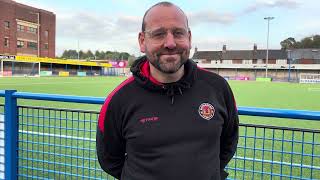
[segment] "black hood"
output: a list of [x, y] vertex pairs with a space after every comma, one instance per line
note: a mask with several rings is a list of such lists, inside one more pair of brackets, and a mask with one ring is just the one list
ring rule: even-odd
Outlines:
[[149, 70], [149, 68], [144, 68], [145, 66], [149, 67], [148, 65], [149, 63], [146, 57], [147, 56], [143, 56], [139, 58], [133, 63], [133, 64], [130, 69], [134, 77], [136, 82], [141, 86], [146, 89], [152, 91], [163, 93], [170, 97], [171, 98], [171, 102], [173, 105], [174, 101], [174, 96], [177, 95], [183, 95], [183, 91], [185, 91], [190, 88], [191, 88], [193, 83], [196, 78], [197, 70], [197, 65], [193, 61], [189, 59], [185, 64], [184, 67], [185, 69], [184, 74], [182, 78], [176, 82], [168, 83], [163, 84], [158, 82], [151, 77]]

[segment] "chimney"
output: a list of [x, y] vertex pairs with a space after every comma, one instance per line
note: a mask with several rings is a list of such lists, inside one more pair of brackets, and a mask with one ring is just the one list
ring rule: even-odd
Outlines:
[[257, 51], [257, 44], [255, 42], [254, 45], [253, 50], [256, 51]]
[[225, 53], [226, 53], [226, 45], [223, 45], [223, 47], [222, 52]]

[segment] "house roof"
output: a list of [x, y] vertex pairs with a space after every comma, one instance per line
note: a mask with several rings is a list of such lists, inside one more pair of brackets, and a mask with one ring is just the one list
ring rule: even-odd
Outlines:
[[[289, 58], [287, 56], [287, 52], [284, 50], [269, 50], [268, 60], [269, 59], [285, 59]], [[266, 59], [267, 50], [258, 50], [257, 58], [255, 59]]]
[[290, 51], [288, 51], [288, 58], [293, 59], [320, 59], [320, 49], [294, 49]]
[[[266, 50], [228, 50], [224, 52], [222, 51], [199, 51], [195, 52], [192, 58], [194, 59], [198, 59], [217, 60], [221, 60], [219, 59], [225, 60], [244, 59], [266, 59]], [[269, 59], [287, 59], [287, 52], [284, 50], [269, 50]]]
[[194, 53], [192, 59], [203, 59], [212, 60], [216, 60], [220, 59], [221, 53], [221, 51], [198, 51]]

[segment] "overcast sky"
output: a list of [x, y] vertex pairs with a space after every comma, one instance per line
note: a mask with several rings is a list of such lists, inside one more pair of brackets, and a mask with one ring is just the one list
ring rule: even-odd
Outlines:
[[[274, 49], [280, 49], [280, 41], [289, 37], [294, 37], [297, 41], [304, 37], [316, 34], [320, 34], [320, 0], [222, 0], [218, 1], [206, 0], [196, 0], [182, 1], [176, 0], [172, 2], [181, 7], [185, 12], [189, 19], [193, 37], [192, 42], [193, 50], [195, 46], [200, 50], [221, 50], [223, 45], [226, 44], [228, 49], [252, 49], [255, 42], [260, 49], [266, 48], [267, 36], [267, 22], [264, 17], [272, 16], [276, 18], [270, 22], [270, 33], [269, 48]], [[139, 51], [137, 37], [138, 33], [141, 28], [142, 17], [146, 9], [160, 1], [142, 0], [15, 0], [17, 2], [43, 9], [51, 11], [56, 14], [56, 54], [60, 56], [65, 49], [78, 49], [78, 43], [81, 50], [108, 50], [121, 52], [125, 51], [135, 55], [141, 55]]]

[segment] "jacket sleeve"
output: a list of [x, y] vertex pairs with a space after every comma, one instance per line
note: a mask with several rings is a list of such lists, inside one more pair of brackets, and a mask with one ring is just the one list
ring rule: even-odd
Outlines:
[[227, 113], [227, 117], [224, 122], [222, 133], [220, 140], [221, 144], [220, 149], [220, 163], [221, 175], [221, 179], [225, 179], [228, 174], [224, 171], [224, 169], [232, 158], [237, 148], [238, 141], [239, 137], [239, 120], [238, 113], [235, 100], [231, 89], [227, 83], [227, 88], [226, 90], [225, 97]]
[[115, 104], [116, 102], [110, 100], [109, 96], [101, 109], [99, 116], [97, 131], [96, 136], [96, 147], [98, 160], [101, 167], [105, 172], [113, 176], [118, 179], [120, 179], [122, 170], [124, 164], [125, 158], [125, 141], [122, 136], [122, 132], [121, 127], [122, 121], [121, 116], [119, 110]]

